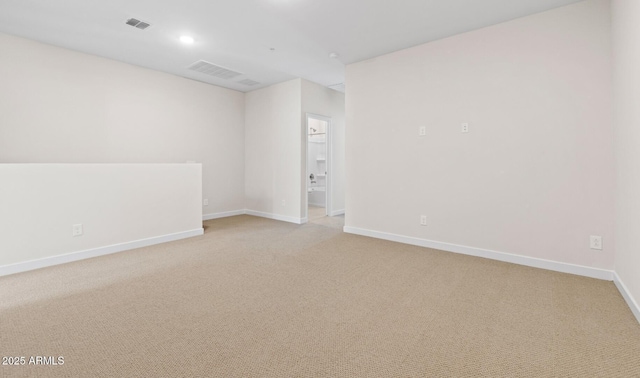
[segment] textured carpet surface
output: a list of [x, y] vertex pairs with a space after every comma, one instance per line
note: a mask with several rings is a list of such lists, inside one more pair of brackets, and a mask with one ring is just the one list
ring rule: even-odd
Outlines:
[[64, 365], [0, 366], [0, 377], [640, 377], [640, 327], [613, 283], [341, 233], [342, 219], [322, 217], [302, 226], [247, 216], [239, 216], [205, 222], [205, 235], [184, 240], [0, 278], [0, 355], [5, 356], [63, 356]]

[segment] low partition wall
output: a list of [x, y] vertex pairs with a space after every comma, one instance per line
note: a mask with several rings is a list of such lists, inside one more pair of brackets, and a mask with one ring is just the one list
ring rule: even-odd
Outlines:
[[203, 234], [201, 205], [202, 193], [202, 168], [200, 164], [0, 164], [0, 275], [4, 275], [158, 243]]

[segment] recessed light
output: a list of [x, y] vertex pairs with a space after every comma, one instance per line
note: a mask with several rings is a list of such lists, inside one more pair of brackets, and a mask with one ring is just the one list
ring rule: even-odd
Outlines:
[[189, 36], [184, 35], [180, 37], [180, 41], [183, 43], [188, 44], [192, 44], [194, 43], [194, 39], [193, 38]]

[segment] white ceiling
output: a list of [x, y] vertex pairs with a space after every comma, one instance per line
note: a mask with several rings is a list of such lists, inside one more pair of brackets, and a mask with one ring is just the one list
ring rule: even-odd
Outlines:
[[[169, 73], [241, 91], [248, 91], [297, 77], [301, 77], [326, 86], [344, 82], [344, 65], [412, 46], [580, 1], [576, 0], [180, 0], [0, 0], [0, 31]], [[197, 60], [203, 60], [244, 74], [229, 80], [221, 79], [190, 71], [185, 68]], [[135, 18], [152, 24], [145, 31], [124, 24], [128, 18]], [[190, 34], [195, 40], [194, 45], [185, 45], [178, 41], [182, 34]], [[247, 78], [262, 83], [251, 88], [236, 82]], [[332, 51], [340, 55], [336, 60], [329, 57]]]

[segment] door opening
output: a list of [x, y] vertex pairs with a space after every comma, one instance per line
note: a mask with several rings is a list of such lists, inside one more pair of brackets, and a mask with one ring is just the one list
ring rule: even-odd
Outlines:
[[317, 218], [324, 217], [331, 214], [331, 118], [312, 114], [306, 114], [306, 189], [307, 219], [310, 221]]

